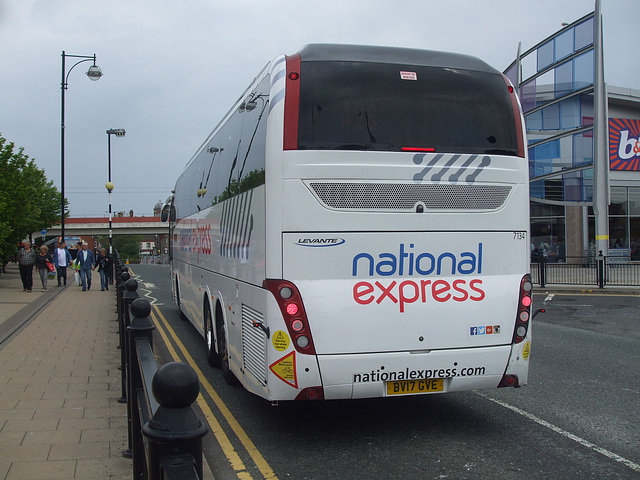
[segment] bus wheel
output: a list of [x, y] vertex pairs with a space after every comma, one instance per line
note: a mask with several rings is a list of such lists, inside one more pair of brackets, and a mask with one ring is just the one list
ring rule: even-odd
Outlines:
[[212, 317], [210, 309], [207, 304], [205, 307], [205, 332], [206, 352], [207, 360], [210, 366], [215, 367], [220, 367], [221, 363], [220, 357], [216, 351], [215, 346], [215, 339], [214, 334]]
[[176, 277], [175, 294], [175, 298], [179, 313], [180, 319], [184, 321], [187, 321], [188, 319], [182, 310], [181, 305], [181, 301], [179, 291], [179, 284], [177, 279]]
[[228, 349], [225, 332], [222, 321], [218, 322], [218, 353], [220, 360], [221, 368], [223, 376], [227, 384], [232, 385], [237, 384], [237, 380], [234, 374], [230, 369], [229, 364]]

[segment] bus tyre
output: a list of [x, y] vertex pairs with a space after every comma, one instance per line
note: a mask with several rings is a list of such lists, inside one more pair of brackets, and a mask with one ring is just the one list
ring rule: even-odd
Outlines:
[[183, 322], [188, 320], [187, 316], [183, 313], [181, 306], [181, 303], [179, 291], [179, 286], [178, 281], [176, 278], [175, 293], [175, 299], [178, 309], [180, 318]]
[[207, 360], [210, 366], [215, 367], [221, 367], [221, 362], [220, 357], [216, 351], [215, 346], [215, 339], [213, 327], [213, 322], [211, 312], [209, 307], [205, 305], [205, 332], [206, 352]]
[[234, 374], [230, 369], [229, 364], [228, 347], [225, 334], [224, 327], [222, 322], [218, 322], [218, 349], [220, 361], [220, 364], [223, 376], [227, 384], [232, 385], [236, 385], [238, 382]]

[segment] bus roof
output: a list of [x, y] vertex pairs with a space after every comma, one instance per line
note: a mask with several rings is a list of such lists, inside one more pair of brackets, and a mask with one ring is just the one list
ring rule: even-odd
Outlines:
[[346, 61], [428, 66], [448, 68], [454, 68], [492, 73], [499, 73], [498, 71], [483, 61], [473, 56], [455, 53], [407, 48], [375, 46], [329, 44], [310, 44], [305, 46], [298, 52], [302, 62]]

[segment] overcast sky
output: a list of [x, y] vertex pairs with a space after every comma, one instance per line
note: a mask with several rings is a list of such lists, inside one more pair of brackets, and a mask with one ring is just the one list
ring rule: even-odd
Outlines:
[[[65, 196], [69, 199], [71, 216], [105, 216], [108, 211], [108, 195], [104, 186], [108, 177], [107, 128], [125, 128], [125, 138], [111, 137], [112, 182], [116, 185], [112, 197], [113, 212], [134, 210], [135, 214], [151, 216], [154, 204], [167, 198], [184, 166], [220, 119], [264, 65], [279, 54], [293, 54], [307, 43], [342, 43], [398, 46], [450, 51], [477, 56], [501, 71], [513, 61], [520, 40], [523, 52], [561, 28], [562, 20], [571, 23], [594, 10], [595, 0], [330, 0], [316, 1], [294, 0], [100, 0], [0, 0], [0, 135], [24, 150], [60, 188], [60, 131], [62, 50], [71, 55], [95, 55], [104, 75], [98, 82], [89, 81], [85, 74], [90, 63], [80, 64], [69, 73], [66, 101]], [[640, 63], [637, 52], [640, 0], [602, 0], [605, 50], [605, 80], [610, 85], [640, 89]], [[74, 60], [67, 58], [67, 73]]]

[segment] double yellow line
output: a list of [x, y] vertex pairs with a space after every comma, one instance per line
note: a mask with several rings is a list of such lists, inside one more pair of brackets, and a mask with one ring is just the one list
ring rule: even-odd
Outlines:
[[[204, 389], [209, 395], [222, 415], [257, 467], [264, 479], [273, 480], [278, 480], [274, 472], [259, 451], [201, 371], [160, 310], [156, 305], [152, 305], [151, 317], [174, 361], [183, 361], [173, 346], [173, 341], [185, 360], [196, 372]], [[230, 441], [210, 407], [201, 394], [197, 399], [197, 404], [203, 413], [210, 428], [234, 471], [240, 480], [252, 480], [252, 476]]]

